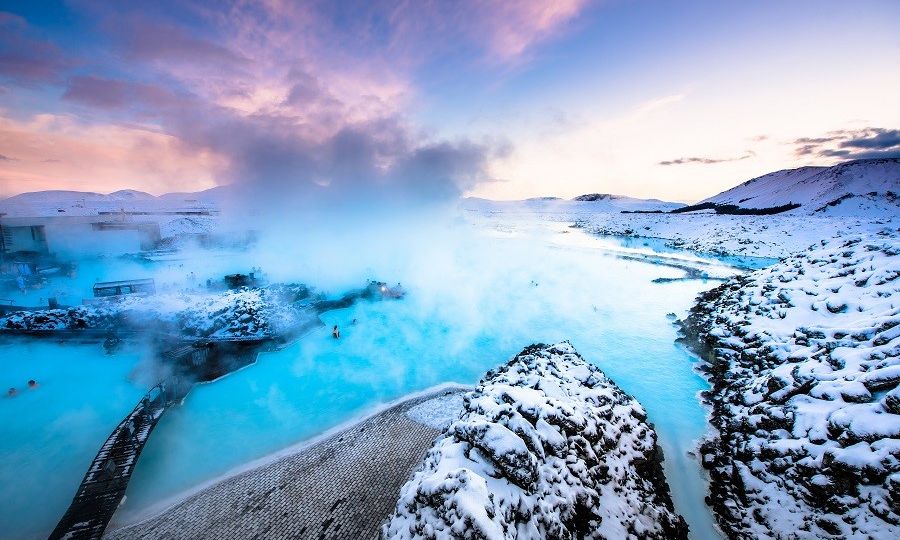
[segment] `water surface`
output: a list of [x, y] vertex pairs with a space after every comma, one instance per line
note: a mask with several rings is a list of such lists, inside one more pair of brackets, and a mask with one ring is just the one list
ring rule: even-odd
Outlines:
[[[696, 265], [712, 275], [727, 276], [737, 271], [719, 262], [679, 253], [658, 254], [644, 262], [641, 258], [647, 246], [626, 247], [564, 227], [531, 224], [503, 230], [481, 229], [474, 238], [436, 242], [405, 258], [389, 258], [372, 270], [378, 277], [401, 276], [409, 295], [403, 300], [359, 304], [323, 315], [325, 325], [280, 351], [260, 355], [257, 363], [215, 382], [194, 387], [181, 406], [170, 409], [159, 423], [137, 466], [124, 503], [114, 519], [119, 525], [137, 519], [162, 503], [251, 461], [312, 437], [388, 401], [445, 382], [476, 383], [485, 371], [512, 357], [530, 343], [570, 340], [583, 356], [600, 367], [627, 392], [641, 401], [656, 427], [666, 458], [665, 467], [677, 509], [688, 520], [694, 539], [715, 537], [711, 515], [703, 501], [707, 488], [698, 464], [686, 454], [706, 429], [705, 411], [696, 396], [706, 383], [693, 369], [693, 357], [673, 343], [677, 335], [667, 314], [684, 315], [698, 292], [717, 283], [699, 280], [653, 283], [654, 278], [683, 276], [684, 271], [657, 262], [662, 254], [681, 264]], [[100, 347], [34, 343], [1, 345], [4, 386], [20, 385], [30, 377], [47, 381], [37, 392], [0, 402], [0, 417], [5, 435], [0, 445], [0, 479], [6, 503], [0, 511], [0, 526], [11, 539], [44, 537], [64, 511], [88, 464], [108, 433], [131, 408], [147, 385], [131, 382], [130, 374], [140, 355], [104, 356]], [[186, 274], [250, 266], [249, 261], [229, 259], [213, 267], [187, 262], [162, 267], [177, 285], [186, 283]], [[342, 339], [331, 338], [330, 325], [340, 325]]]

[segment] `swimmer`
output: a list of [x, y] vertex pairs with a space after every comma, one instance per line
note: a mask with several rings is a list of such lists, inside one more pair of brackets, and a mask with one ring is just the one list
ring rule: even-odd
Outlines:
[[37, 387], [38, 386], [37, 382], [33, 379], [30, 379], [27, 384], [29, 388], [29, 389], [33, 389]]
[[333, 338], [336, 339], [340, 338], [340, 331], [337, 325], [334, 325], [332, 332]]
[[8, 389], [7, 396], [10, 397], [15, 397], [18, 393], [17, 389], [13, 387], [12, 387]]

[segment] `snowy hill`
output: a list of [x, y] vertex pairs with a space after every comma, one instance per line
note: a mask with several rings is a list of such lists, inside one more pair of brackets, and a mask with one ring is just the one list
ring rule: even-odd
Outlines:
[[155, 212], [191, 209], [213, 209], [216, 205], [215, 196], [206, 196], [221, 188], [215, 188], [204, 192], [168, 194], [158, 197], [142, 191], [127, 189], [105, 194], [90, 192], [55, 190], [24, 193], [0, 200], [0, 212], [10, 217], [63, 216], [84, 216], [97, 215], [102, 212]]
[[791, 211], [795, 214], [820, 214], [836, 216], [875, 216], [895, 213], [900, 209], [900, 158], [851, 161], [830, 167], [804, 167], [774, 172], [750, 180], [717, 195], [703, 200], [699, 204], [735, 205], [742, 208], [769, 208], [792, 204], [801, 204], [800, 208]]

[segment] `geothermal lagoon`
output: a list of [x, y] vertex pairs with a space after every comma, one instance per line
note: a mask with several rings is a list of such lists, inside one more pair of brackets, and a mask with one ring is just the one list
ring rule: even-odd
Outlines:
[[[166, 412], [145, 448], [111, 528], [150, 516], [201, 486], [362, 416], [391, 401], [448, 382], [474, 385], [487, 370], [509, 359], [529, 343], [569, 341], [619, 385], [643, 404], [659, 435], [676, 510], [686, 518], [694, 538], [716, 537], [711, 513], [703, 501], [708, 485], [691, 451], [707, 428], [706, 413], [697, 396], [707, 385], [694, 368], [695, 358], [678, 344], [673, 318], [684, 316], [699, 292], [742, 270], [723, 261], [671, 250], [653, 251], [652, 243], [600, 238], [560, 224], [525, 222], [499, 227], [489, 221], [466, 227], [465, 240], [449, 237], [438, 245], [416, 246], [404, 257], [381, 257], [366, 277], [402, 282], [407, 297], [397, 302], [363, 302], [321, 314], [323, 324], [276, 350], [260, 353], [255, 363], [212, 382], [196, 385], [181, 403]], [[41, 386], [0, 402], [0, 419], [6, 435], [0, 443], [0, 485], [5, 503], [0, 511], [0, 525], [8, 538], [45, 538], [66, 509], [90, 461], [111, 430], [154, 382], [147, 353], [137, 342], [107, 355], [101, 345], [45, 340], [5, 340], [0, 346], [0, 384], [12, 388], [33, 377]], [[51, 283], [62, 298], [86, 295], [96, 277], [155, 277], [164, 287], [189, 288], [231, 270], [255, 266], [262, 256], [254, 251], [222, 253], [196, 251], [176, 261], [141, 263], [115, 258], [80, 262], [78, 277]], [[316, 276], [291, 273], [291, 264], [273, 265], [269, 275], [316, 284]], [[338, 294], [341, 280], [349, 280], [354, 272], [344, 272], [325, 285]], [[331, 338], [334, 324], [341, 328], [341, 340]]]

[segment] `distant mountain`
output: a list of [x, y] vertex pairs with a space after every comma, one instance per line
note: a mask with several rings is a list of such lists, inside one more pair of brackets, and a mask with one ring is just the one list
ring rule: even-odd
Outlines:
[[125, 201], [132, 200], [154, 200], [158, 198], [151, 194], [144, 192], [135, 190], [125, 189], [108, 194], [106, 197], [113, 200], [121, 200]]
[[698, 206], [710, 203], [716, 205], [733, 205], [742, 208], [762, 209], [797, 204], [801, 206], [789, 212], [794, 214], [841, 215], [851, 216], [887, 214], [896, 215], [900, 208], [900, 158], [852, 161], [829, 167], [804, 167], [773, 172], [747, 181], [733, 188], [699, 202]]
[[655, 199], [642, 199], [616, 195], [604, 194], [585, 194], [570, 200], [553, 197], [543, 197], [520, 200], [493, 200], [471, 197], [463, 199], [460, 207], [469, 210], [509, 212], [521, 211], [528, 212], [563, 213], [615, 212], [640, 210], [641, 211], [666, 211], [682, 207], [683, 203], [668, 202]]

